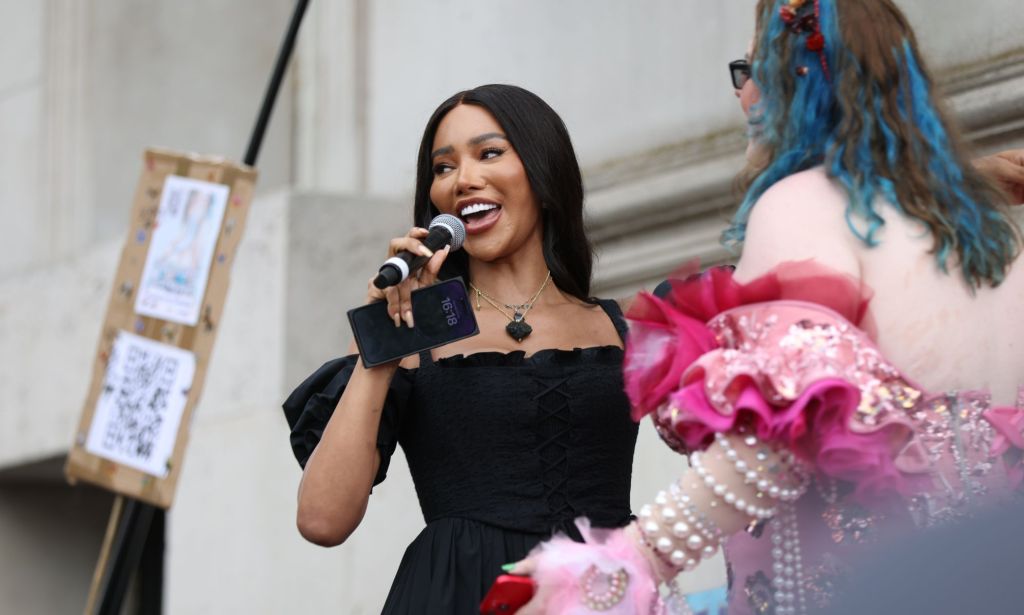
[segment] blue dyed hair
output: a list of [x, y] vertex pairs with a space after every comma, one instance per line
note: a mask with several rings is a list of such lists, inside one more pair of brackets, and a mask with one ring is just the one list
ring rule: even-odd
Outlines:
[[[870, 247], [877, 244], [876, 234], [885, 222], [876, 207], [880, 196], [903, 213], [926, 224], [934, 240], [933, 252], [943, 272], [954, 253], [962, 273], [971, 286], [998, 285], [1020, 250], [1020, 232], [1008, 214], [1004, 197], [973, 168], [955, 131], [936, 102], [932, 82], [919, 55], [915, 36], [904, 16], [890, 0], [819, 0], [819, 27], [826, 43], [822, 53], [829, 72], [823, 68], [822, 56], [806, 47], [807, 33], [793, 33], [779, 16], [779, 8], [788, 0], [761, 0], [751, 76], [762, 94], [749, 120], [751, 136], [767, 155], [768, 164], [756, 170], [730, 228], [722, 236], [727, 243], [742, 243], [749, 214], [763, 192], [785, 177], [819, 165], [846, 189], [849, 199], [845, 215], [851, 231]], [[810, 0], [802, 11], [814, 11], [814, 0]]]

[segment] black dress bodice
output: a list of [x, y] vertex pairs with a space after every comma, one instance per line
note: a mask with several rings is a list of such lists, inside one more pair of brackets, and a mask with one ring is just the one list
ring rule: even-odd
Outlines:
[[[381, 464], [375, 484], [383, 480], [396, 445], [403, 446], [427, 528], [407, 550], [385, 608], [386, 613], [427, 612], [472, 613], [503, 564], [522, 558], [538, 542], [558, 529], [574, 535], [573, 519], [584, 515], [597, 527], [620, 527], [630, 520], [629, 492], [637, 425], [631, 420], [621, 372], [624, 351], [615, 345], [571, 350], [543, 350], [534, 354], [485, 352], [433, 361], [428, 353], [422, 353], [418, 369], [397, 371], [387, 395], [378, 436]], [[354, 369], [356, 356], [330, 361], [299, 386], [284, 404], [296, 457], [303, 466], [317, 443]], [[600, 302], [622, 336], [626, 326], [614, 301]]]
[[631, 421], [621, 382], [622, 350], [614, 346], [569, 351], [543, 350], [527, 358], [520, 352], [510, 354], [486, 353], [422, 363], [416, 375], [412, 399], [399, 425], [398, 440], [405, 452], [426, 522], [446, 517], [468, 518], [505, 528], [538, 533], [569, 527], [577, 516], [587, 516], [598, 526], [621, 526], [630, 520], [629, 493], [634, 440], [636, 425]]

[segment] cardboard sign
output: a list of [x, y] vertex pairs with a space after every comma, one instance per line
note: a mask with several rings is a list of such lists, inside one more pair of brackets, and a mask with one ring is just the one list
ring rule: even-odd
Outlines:
[[94, 364], [92, 381], [64, 472], [69, 482], [83, 480], [166, 509], [171, 506], [184, 455], [192, 416], [201, 393], [227, 291], [231, 268], [251, 203], [256, 175], [255, 169], [214, 158], [150, 149], [144, 153], [144, 168], [134, 197], [130, 226], [116, 275]]

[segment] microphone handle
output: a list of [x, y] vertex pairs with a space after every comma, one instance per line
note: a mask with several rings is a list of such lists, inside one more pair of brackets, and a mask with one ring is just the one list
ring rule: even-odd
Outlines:
[[[451, 233], [445, 226], [440, 225], [430, 228], [427, 236], [421, 241], [431, 252], [435, 252], [443, 248], [451, 242]], [[423, 259], [423, 262], [412, 268], [414, 270], [427, 261], [427, 257], [417, 255], [417, 259]]]
[[[378, 276], [373, 281], [374, 286], [381, 289], [396, 285], [404, 280], [408, 275], [422, 267], [429, 259], [428, 257], [403, 250], [389, 260], [380, 268]], [[450, 242], [451, 235], [447, 228], [440, 226], [434, 226], [422, 242], [431, 252], [435, 252], [442, 248]]]

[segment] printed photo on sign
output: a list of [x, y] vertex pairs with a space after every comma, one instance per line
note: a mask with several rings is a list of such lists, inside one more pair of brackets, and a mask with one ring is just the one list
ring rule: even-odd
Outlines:
[[191, 352], [121, 331], [115, 341], [108, 362], [103, 384], [86, 442], [86, 450], [93, 454], [158, 477], [166, 477], [177, 434], [195, 372], [195, 357]]
[[165, 181], [152, 238], [147, 255], [134, 310], [139, 314], [192, 326], [198, 322], [210, 269], [229, 192], [228, 186], [169, 175]]

